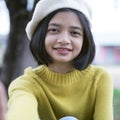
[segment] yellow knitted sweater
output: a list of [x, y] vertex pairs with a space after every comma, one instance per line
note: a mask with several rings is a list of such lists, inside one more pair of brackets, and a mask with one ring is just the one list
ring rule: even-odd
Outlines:
[[73, 116], [77, 118], [79, 120], [113, 120], [113, 105], [112, 107], [113, 99], [113, 83], [107, 72], [102, 68], [91, 65], [85, 69], [83, 70], [77, 70], [77, 69], [69, 73], [62, 74], [60, 73], [56, 73], [49, 70], [47, 66], [43, 65], [34, 69], [30, 68], [26, 68], [24, 75], [21, 76], [12, 82], [9, 87], [9, 98], [8, 107], [7, 120], [38, 120], [40, 117], [40, 120], [58, 120], [63, 117], [66, 116]]

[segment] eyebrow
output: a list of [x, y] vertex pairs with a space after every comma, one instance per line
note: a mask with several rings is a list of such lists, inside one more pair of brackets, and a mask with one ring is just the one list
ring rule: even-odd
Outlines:
[[[55, 23], [51, 23], [47, 26], [51, 26], [60, 27], [61, 25], [62, 24]], [[80, 27], [76, 26], [72, 26], [69, 28], [74, 29], [76, 29], [82, 31], [84, 30]]]

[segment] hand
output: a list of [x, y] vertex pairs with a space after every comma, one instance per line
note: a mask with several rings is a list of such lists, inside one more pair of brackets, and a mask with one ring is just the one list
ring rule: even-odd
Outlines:
[[0, 81], [0, 120], [5, 120], [5, 116], [7, 107], [7, 99], [5, 90], [4, 86]]

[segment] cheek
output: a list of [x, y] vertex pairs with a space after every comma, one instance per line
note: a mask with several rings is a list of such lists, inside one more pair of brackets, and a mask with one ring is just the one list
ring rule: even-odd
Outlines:
[[47, 35], [45, 39], [45, 45], [47, 46], [53, 43], [55, 38], [49, 35]]
[[46, 38], [45, 41], [45, 48], [48, 54], [50, 53], [48, 52], [51, 52], [53, 44], [53, 43], [52, 39]]
[[48, 39], [48, 36], [45, 40], [45, 48], [47, 48], [50, 44], [50, 39]]
[[49, 42], [45, 40], [45, 48], [48, 54]]
[[47, 44], [45, 41], [45, 48], [47, 52], [48, 52], [49, 48], [50, 50], [50, 45], [47, 41]]
[[78, 49], [76, 50], [80, 52], [82, 48], [83, 44], [83, 40], [79, 40], [81, 41], [77, 41], [75, 45], [76, 47], [74, 48]]

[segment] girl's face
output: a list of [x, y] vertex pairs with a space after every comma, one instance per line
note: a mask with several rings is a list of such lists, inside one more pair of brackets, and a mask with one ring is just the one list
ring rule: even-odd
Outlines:
[[51, 20], [48, 25], [48, 28], [45, 40], [45, 47], [48, 54], [53, 59], [53, 63], [68, 63], [72, 64], [73, 59], [77, 57], [81, 50], [83, 42], [83, 29], [79, 19], [78, 20], [78, 16], [73, 12], [68, 11], [64, 12], [60, 12], [55, 15]]

